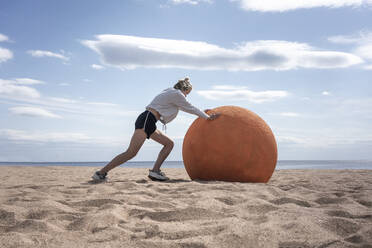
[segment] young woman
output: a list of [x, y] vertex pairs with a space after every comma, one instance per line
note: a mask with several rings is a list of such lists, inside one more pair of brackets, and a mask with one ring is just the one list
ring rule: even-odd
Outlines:
[[145, 111], [139, 115], [135, 123], [135, 131], [132, 137], [128, 148], [125, 152], [118, 155], [103, 168], [95, 173], [92, 178], [96, 180], [105, 180], [108, 172], [114, 168], [122, 164], [136, 156], [137, 153], [142, 146], [146, 139], [150, 138], [163, 145], [163, 147], [159, 154], [152, 170], [149, 170], [149, 178], [153, 180], [159, 180], [164, 181], [169, 179], [160, 169], [162, 164], [169, 154], [174, 146], [174, 142], [156, 127], [156, 122], [159, 120], [165, 125], [174, 119], [177, 115], [179, 110], [187, 112], [208, 120], [214, 120], [220, 115], [217, 113], [209, 115], [194, 106], [186, 100], [186, 96], [192, 91], [192, 86], [188, 77], [184, 79], [180, 80], [171, 88], [166, 89], [156, 96], [151, 103], [147, 106]]

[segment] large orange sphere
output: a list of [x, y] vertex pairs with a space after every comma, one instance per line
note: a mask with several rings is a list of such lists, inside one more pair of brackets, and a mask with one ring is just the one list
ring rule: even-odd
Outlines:
[[200, 118], [196, 119], [189, 128], [184, 138], [182, 151], [184, 164], [187, 172], [191, 179], [210, 180], [216, 180], [238, 182], [268, 182], [274, 171], [277, 160], [277, 145], [273, 134], [269, 126], [256, 114], [244, 108], [233, 106], [224, 106], [213, 109], [210, 113], [222, 113], [216, 120], [207, 120]]

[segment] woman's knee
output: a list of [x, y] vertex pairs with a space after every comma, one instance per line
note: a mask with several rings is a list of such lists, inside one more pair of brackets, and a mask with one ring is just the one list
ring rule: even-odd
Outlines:
[[124, 154], [129, 158], [128, 160], [133, 158], [137, 155], [138, 151], [138, 150], [131, 149], [127, 149], [127, 150]]
[[174, 142], [171, 140], [168, 142], [166, 143], [168, 144], [164, 145], [170, 149], [173, 149], [174, 145]]

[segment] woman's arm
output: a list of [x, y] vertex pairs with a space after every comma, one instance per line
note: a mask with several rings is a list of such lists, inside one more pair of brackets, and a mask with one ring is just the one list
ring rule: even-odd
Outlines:
[[182, 94], [176, 94], [175, 98], [173, 103], [183, 111], [188, 113], [193, 114], [205, 119], [210, 119], [210, 116], [196, 107], [194, 106], [189, 102], [186, 99]]

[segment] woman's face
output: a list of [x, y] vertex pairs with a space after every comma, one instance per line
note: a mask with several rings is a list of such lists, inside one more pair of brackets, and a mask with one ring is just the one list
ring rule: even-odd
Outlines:
[[190, 93], [192, 89], [190, 87], [190, 89], [183, 91], [182, 91], [185, 96], [185, 97]]

